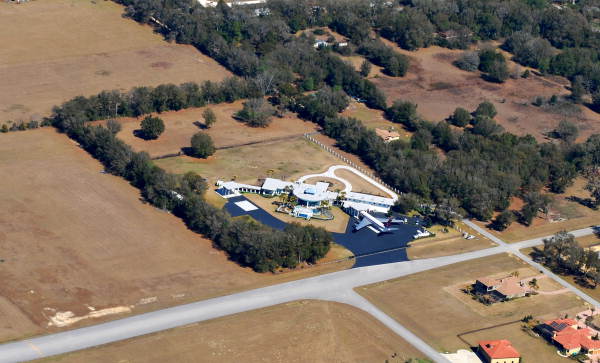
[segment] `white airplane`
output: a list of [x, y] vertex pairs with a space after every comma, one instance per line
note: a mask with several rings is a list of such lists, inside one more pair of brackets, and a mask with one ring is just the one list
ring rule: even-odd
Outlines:
[[399, 229], [395, 228], [390, 228], [391, 222], [389, 221], [384, 223], [372, 215], [365, 211], [361, 211], [359, 215], [363, 218], [354, 226], [354, 230], [356, 231], [360, 230], [365, 227], [371, 226], [374, 231], [379, 234], [382, 233], [390, 233]]

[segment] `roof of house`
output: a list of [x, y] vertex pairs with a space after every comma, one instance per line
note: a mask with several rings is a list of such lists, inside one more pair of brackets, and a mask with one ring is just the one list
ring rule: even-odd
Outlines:
[[484, 350], [489, 357], [493, 359], [512, 358], [519, 358], [520, 354], [512, 345], [510, 341], [504, 339], [500, 340], [489, 340], [481, 341], [477, 344]]
[[587, 328], [580, 329], [572, 328], [573, 327], [564, 329], [556, 334], [553, 339], [558, 343], [564, 348], [568, 350], [575, 349], [581, 347], [588, 349], [600, 349], [600, 341], [596, 341], [591, 339], [591, 330]]
[[346, 193], [346, 198], [351, 199], [351, 201], [361, 202], [368, 203], [376, 203], [391, 206], [393, 206], [395, 203], [394, 199], [373, 195], [369, 194], [354, 192], [351, 191]]
[[282, 190], [289, 186], [293, 186], [293, 183], [289, 182], [286, 182], [278, 179], [270, 178], [266, 178], [262, 186], [262, 189], [269, 190], [269, 191]]
[[386, 139], [395, 138], [399, 138], [400, 136], [400, 134], [398, 132], [394, 131], [389, 131], [385, 129], [376, 128], [375, 131], [377, 135], [385, 140]]
[[564, 319], [558, 319], [546, 321], [545, 324], [549, 326], [555, 331], [559, 332], [563, 330], [568, 327], [572, 327], [577, 325], [577, 322], [572, 319], [566, 318]]
[[491, 287], [491, 286], [495, 287], [495, 290], [506, 296], [510, 296], [519, 294], [525, 292], [526, 288], [521, 285], [520, 281], [517, 277], [513, 276], [501, 278], [493, 278], [487, 277], [479, 278], [478, 281], [487, 286]]

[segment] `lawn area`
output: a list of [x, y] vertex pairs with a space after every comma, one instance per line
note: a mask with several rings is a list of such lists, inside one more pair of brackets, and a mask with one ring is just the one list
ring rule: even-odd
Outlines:
[[288, 223], [294, 222], [307, 225], [312, 225], [317, 227], [321, 227], [331, 232], [344, 233], [350, 218], [350, 216], [338, 207], [331, 207], [331, 211], [334, 217], [334, 220], [319, 220], [313, 218], [307, 221], [307, 220], [301, 218], [297, 218], [283, 213], [279, 213], [275, 211], [277, 207], [275, 204], [278, 200], [277, 198], [268, 198], [255, 194], [245, 194], [245, 197], [270, 214], [278, 219]]
[[75, 362], [101, 363], [108, 362], [265, 362], [404, 362], [410, 358], [423, 356], [416, 349], [367, 313], [345, 304], [310, 300], [292, 302], [190, 325], [60, 356], [42, 360], [46, 362], [66, 363]]
[[[573, 275], [566, 275], [555, 271], [556, 274], [569, 283], [580, 290], [589, 295], [593, 298], [600, 301], [600, 287], [592, 288], [585, 287], [577, 283]], [[585, 237], [575, 238], [581, 247], [586, 247], [597, 246], [600, 242], [600, 238], [596, 235], [590, 235]], [[535, 248], [540, 248], [538, 249], [543, 250], [543, 245], [538, 247], [521, 249], [520, 251], [524, 254], [533, 258], [532, 254]], [[591, 247], [597, 251], [599, 247]]]
[[522, 323], [517, 322], [508, 325], [490, 328], [481, 331], [463, 335], [462, 338], [472, 346], [477, 346], [477, 342], [483, 340], [487, 340], [506, 339], [510, 341], [517, 351], [521, 354], [523, 362], [546, 362], [567, 363], [571, 360], [559, 356], [557, 353], [557, 348], [541, 338], [533, 336], [521, 329]]
[[405, 130], [401, 124], [394, 123], [386, 119], [385, 119], [383, 111], [370, 109], [363, 103], [360, 103], [354, 100], [351, 100], [349, 105], [341, 114], [342, 117], [355, 118], [361, 121], [366, 128], [373, 129], [380, 128], [382, 129], [395, 131], [399, 132], [401, 139], [409, 140], [412, 133]]
[[329, 166], [342, 163], [341, 161], [315, 144], [302, 137], [292, 139], [219, 150], [212, 156], [207, 159], [199, 159], [186, 156], [181, 156], [155, 160], [156, 164], [170, 172], [177, 173], [184, 173], [188, 171], [194, 171], [208, 180], [211, 186], [218, 180], [230, 180], [234, 179], [239, 182], [253, 184], [257, 183], [259, 179], [267, 177], [279, 178], [283, 180], [294, 180], [304, 175], [324, 172]]
[[333, 173], [337, 176], [351, 183], [352, 187], [352, 192], [356, 192], [369, 194], [390, 198], [393, 197], [377, 187], [360, 176], [351, 171], [344, 169], [338, 169]]
[[17, 4], [4, 1], [0, 2], [0, 85], [0, 122], [36, 119], [49, 115], [52, 107], [79, 95], [88, 96], [102, 91], [115, 89], [125, 91], [135, 86], [154, 86], [165, 83], [201, 82], [206, 80], [219, 81], [232, 74], [210, 57], [204, 55], [191, 45], [183, 45], [167, 42], [149, 26], [144, 26], [122, 16], [125, 8], [112, 1], [80, 0], [43, 0]]
[[[507, 254], [500, 254], [447, 266], [356, 289], [359, 293], [439, 351], [454, 351], [469, 347], [456, 336], [471, 331], [522, 319], [526, 315], [531, 314], [537, 319], [556, 317], [560, 312], [573, 314], [585, 309], [583, 302], [572, 293], [564, 293], [553, 295], [536, 295], [487, 306], [476, 301], [460, 290], [478, 278], [494, 275], [505, 276], [517, 270], [521, 278], [540, 274], [520, 260]], [[512, 339], [515, 346], [521, 347], [520, 330], [518, 324], [512, 334], [495, 336], [494, 339]], [[522, 354], [525, 362], [534, 362], [539, 361], [534, 353], [524, 350]], [[546, 343], [540, 338], [537, 343], [540, 347], [532, 347], [533, 352], [544, 349]], [[558, 284], [551, 282], [556, 290], [560, 288]]]
[[[353, 65], [356, 71], [360, 71], [361, 66], [365, 59], [364, 57], [360, 55], [356, 55], [346, 56], [338, 55], [340, 58], [349, 63]], [[371, 63], [371, 70], [368, 76], [366, 77], [369, 78], [378, 77], [382, 72], [383, 68], [374, 64]]]
[[[465, 239], [462, 233], [456, 229], [451, 227], [447, 227], [447, 232], [444, 232], [445, 227], [439, 225], [435, 225], [427, 229], [437, 235], [434, 236], [415, 240], [410, 243], [407, 249], [407, 254], [410, 260], [416, 259], [431, 258], [459, 254], [496, 246], [497, 245], [485, 237], [477, 235], [476, 238], [469, 240]], [[463, 222], [459, 222], [460, 229], [465, 230]]]
[[[527, 227], [517, 222], [515, 222], [503, 232], [499, 232], [488, 228], [488, 231], [507, 242], [515, 242], [552, 235], [563, 230], [569, 231], [588, 227], [600, 224], [600, 210], [593, 210], [567, 198], [573, 197], [585, 199], [590, 197], [589, 193], [584, 189], [586, 182], [583, 177], [578, 177], [572, 185], [563, 194], [557, 195], [553, 195], [554, 199], [550, 207], [550, 213], [566, 219], [562, 221], [550, 221], [542, 214], [535, 218], [531, 226]], [[515, 199], [510, 207], [513, 210], [519, 210], [522, 206], [522, 201]], [[486, 223], [477, 222], [484, 228]]]
[[[239, 100], [232, 103], [223, 103], [200, 108], [191, 108], [179, 111], [165, 112], [158, 115], [165, 122], [165, 131], [157, 140], [145, 140], [134, 135], [134, 131], [139, 129], [141, 121], [145, 116], [138, 118], [123, 118], [119, 119], [123, 129], [118, 133], [118, 137], [130, 145], [137, 151], [146, 151], [153, 157], [176, 154], [182, 151], [182, 148], [189, 147], [191, 138], [196, 132], [204, 132], [210, 135], [217, 148], [225, 148], [243, 145], [251, 143], [262, 142], [290, 137], [297, 137], [307, 133], [315, 132], [317, 127], [314, 123], [298, 119], [294, 114], [289, 113], [282, 118], [274, 117], [271, 124], [264, 128], [258, 128], [250, 127], [234, 119], [233, 115], [243, 107], [243, 100]], [[204, 122], [202, 114], [207, 107], [213, 110], [217, 118], [217, 122], [209, 129], [204, 128]]]

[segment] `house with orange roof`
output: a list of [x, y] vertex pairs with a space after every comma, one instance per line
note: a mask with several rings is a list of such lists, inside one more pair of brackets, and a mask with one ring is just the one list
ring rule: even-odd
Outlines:
[[478, 344], [478, 350], [485, 363], [520, 363], [520, 354], [512, 345], [510, 341], [503, 339], [501, 340], [490, 340], [480, 341]]
[[600, 353], [600, 341], [590, 328], [580, 328], [575, 320], [571, 319], [556, 319], [547, 321], [537, 326], [536, 329], [540, 334], [560, 348], [566, 355], [575, 355], [583, 353], [594, 355]]
[[509, 277], [497, 278], [484, 277], [476, 280], [474, 287], [478, 292], [494, 295], [500, 300], [506, 300], [525, 296], [530, 289], [522, 283], [517, 277], [513, 276], [507, 276]]

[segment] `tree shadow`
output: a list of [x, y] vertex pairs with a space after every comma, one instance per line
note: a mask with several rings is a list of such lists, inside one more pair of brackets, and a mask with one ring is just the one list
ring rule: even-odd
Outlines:
[[137, 129], [133, 131], [133, 134], [134, 136], [147, 141], [157, 139], [155, 138], [150, 138], [146, 136], [144, 132], [140, 129]]
[[581, 205], [594, 210], [597, 210], [598, 208], [594, 203], [592, 199], [590, 198], [583, 198], [575, 196], [570, 196], [566, 198], [567, 200], [575, 202]]
[[209, 128], [204, 124], [198, 121], [195, 121], [192, 123], [200, 129], [203, 130], [205, 130]]

